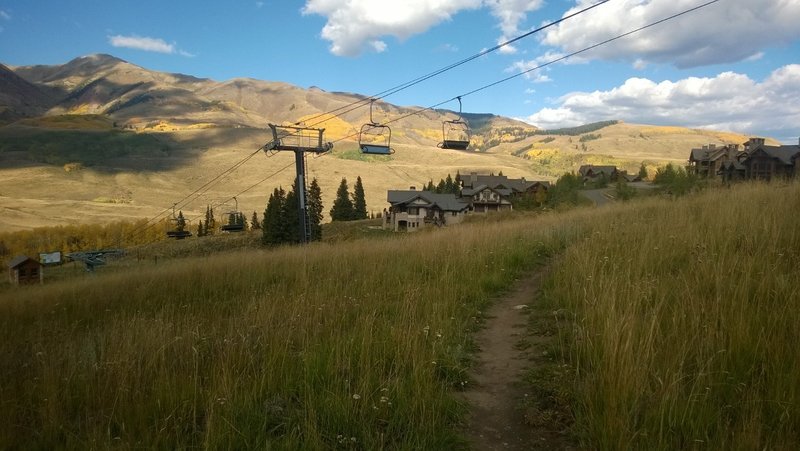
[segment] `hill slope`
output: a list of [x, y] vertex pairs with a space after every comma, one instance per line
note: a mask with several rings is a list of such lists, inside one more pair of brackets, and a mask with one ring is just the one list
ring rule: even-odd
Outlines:
[[[394, 155], [380, 158], [360, 155], [356, 144], [359, 127], [370, 120], [368, 103], [335, 117], [323, 113], [352, 106], [366, 97], [360, 95], [302, 88], [284, 83], [239, 78], [222, 82], [149, 70], [108, 55], [90, 55], [61, 65], [15, 67], [0, 71], [0, 108], [13, 123], [0, 127], [0, 208], [0, 231], [71, 222], [110, 221], [154, 216], [210, 181], [270, 140], [266, 123], [304, 123], [326, 128], [326, 140], [336, 141], [334, 151], [322, 158], [309, 158], [309, 176], [319, 179], [325, 204], [329, 209], [337, 187], [343, 176], [352, 184], [359, 174], [364, 180], [369, 210], [379, 212], [386, 206], [386, 190], [420, 186], [432, 178], [435, 182], [449, 173], [500, 172], [512, 177], [551, 179], [584, 163], [612, 163], [633, 171], [642, 162], [684, 162], [690, 149], [705, 144], [744, 143], [746, 136], [716, 132], [615, 123], [591, 130], [546, 131], [516, 120], [490, 114], [462, 114], [472, 127], [471, 152], [443, 151], [435, 146], [442, 138], [442, 121], [456, 119], [454, 112], [397, 106], [380, 101], [373, 103], [374, 120], [391, 124]], [[239, 205], [244, 212], [263, 211], [268, 194], [277, 185], [289, 186], [293, 178], [293, 156], [280, 154], [270, 158], [260, 155], [218, 182], [183, 209], [188, 217], [200, 216], [207, 206], [238, 194]]]

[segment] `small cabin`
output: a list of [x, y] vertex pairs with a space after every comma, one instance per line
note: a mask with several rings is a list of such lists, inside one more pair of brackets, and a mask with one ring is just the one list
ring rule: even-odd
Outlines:
[[39, 261], [24, 255], [13, 258], [8, 264], [9, 270], [9, 279], [12, 284], [19, 285], [39, 283], [43, 283], [43, 274], [42, 265]]

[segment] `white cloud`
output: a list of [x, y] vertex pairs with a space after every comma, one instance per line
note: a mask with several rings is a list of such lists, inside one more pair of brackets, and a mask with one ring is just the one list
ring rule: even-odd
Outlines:
[[448, 20], [460, 10], [478, 8], [483, 0], [438, 0], [433, 2], [428, 0], [386, 0], [382, 1], [368, 0], [307, 0], [305, 6], [302, 10], [303, 14], [317, 14], [328, 18], [320, 36], [331, 42], [330, 50], [333, 54], [343, 56], [355, 56], [368, 49], [384, 51], [387, 47], [374, 45], [384, 36], [393, 36], [399, 39], [404, 39], [427, 30], [438, 23]]
[[[616, 60], [637, 60], [672, 64], [681, 68], [739, 61], [752, 57], [767, 47], [785, 44], [800, 37], [800, 2], [796, 0], [725, 0], [593, 50], [585, 57]], [[699, 0], [619, 0], [608, 3], [547, 30], [542, 42], [561, 49], [565, 53], [570, 53], [701, 4]], [[592, 4], [597, 0], [577, 0], [577, 5], [563, 15], [566, 15]]]
[[[520, 24], [526, 20], [528, 12], [538, 10], [543, 4], [543, 0], [484, 0], [484, 4], [490, 9], [493, 16], [498, 19], [500, 28], [502, 35], [498, 40], [498, 44], [509, 40], [521, 34], [520, 28]], [[516, 53], [517, 49], [512, 45], [507, 45], [500, 49], [500, 53], [511, 54]]]
[[564, 95], [556, 101], [555, 107], [543, 109], [523, 120], [545, 129], [580, 125], [596, 121], [618, 119], [628, 122], [661, 125], [672, 125], [719, 130], [726, 130], [780, 137], [800, 136], [800, 64], [791, 64], [776, 70], [760, 83], [743, 74], [724, 72], [712, 78], [691, 77], [674, 82], [670, 81], [655, 82], [645, 78], [630, 78], [622, 85], [607, 91], [575, 92]]
[[[551, 52], [548, 52], [531, 60], [523, 60], [517, 61], [507, 68], [505, 72], [514, 72], [523, 73], [525, 78], [536, 83], [553, 81], [545, 74], [549, 69], [549, 65], [565, 56], [563, 54]], [[579, 63], [584, 61], [575, 59], [572, 63]], [[565, 63], [569, 63], [569, 60], [564, 60]]]
[[9, 20], [11, 20], [11, 15], [7, 12], [3, 10], [0, 10], [0, 18], [1, 18], [8, 21]]
[[152, 52], [168, 54], [178, 54], [185, 57], [194, 57], [195, 55], [179, 48], [174, 44], [170, 44], [159, 38], [143, 37], [135, 35], [128, 36], [118, 35], [109, 36], [109, 43], [115, 47], [127, 48]]
[[[498, 43], [506, 41], [520, 34], [520, 26], [527, 18], [528, 13], [542, 7], [543, 0], [396, 0], [307, 0], [305, 6], [302, 10], [304, 14], [317, 14], [327, 18], [327, 22], [321, 33], [322, 38], [332, 43], [330, 49], [333, 54], [344, 56], [355, 56], [366, 50], [376, 50], [375, 42], [381, 42], [380, 37], [393, 36], [401, 40], [426, 31], [437, 24], [448, 20], [459, 11], [484, 7], [489, 9], [492, 16], [496, 18], [501, 34]], [[511, 45], [503, 47], [500, 51], [504, 53], [513, 53], [517, 50]], [[379, 47], [380, 52], [386, 49], [385, 45]]]
[[163, 40], [159, 38], [142, 37], [134, 35], [130, 36], [115, 35], [109, 37], [109, 41], [112, 46], [117, 47], [128, 48], [146, 51], [171, 54], [176, 52], [175, 46], [167, 43]]

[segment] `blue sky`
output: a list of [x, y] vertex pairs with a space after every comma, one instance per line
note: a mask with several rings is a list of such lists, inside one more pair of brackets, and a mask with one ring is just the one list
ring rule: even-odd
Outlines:
[[[94, 53], [108, 53], [146, 68], [223, 80], [238, 77], [287, 82], [304, 87], [316, 86], [326, 90], [373, 94], [432, 71], [559, 18], [572, 9], [585, 7], [598, 0], [399, 0], [216, 1], [0, 0], [0, 62], [7, 65], [62, 64], [73, 58]], [[464, 111], [493, 113], [522, 119], [546, 129], [601, 120], [620, 119], [629, 122], [730, 130], [796, 143], [800, 133], [800, 0], [721, 0], [711, 6], [569, 60], [464, 98]], [[700, 4], [706, 0], [612, 0], [587, 13], [486, 56], [386, 99], [393, 104], [430, 106], [526, 69]]]

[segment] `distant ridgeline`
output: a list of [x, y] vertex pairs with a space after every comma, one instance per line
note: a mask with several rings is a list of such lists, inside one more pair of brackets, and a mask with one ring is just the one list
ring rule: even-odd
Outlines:
[[591, 123], [575, 127], [564, 128], [549, 130], [539, 129], [533, 134], [538, 135], [558, 135], [575, 136], [596, 131], [606, 127], [618, 124], [621, 121], [615, 120], [611, 120], [607, 121], [603, 121]]
[[474, 148], [477, 151], [484, 151], [505, 142], [517, 142], [532, 136], [543, 135], [577, 136], [596, 131], [606, 127], [618, 124], [621, 121], [613, 120], [596, 122], [574, 127], [569, 127], [550, 130], [543, 129], [527, 128], [519, 126], [508, 126], [502, 127], [492, 126], [491, 121], [496, 115], [486, 114], [475, 114], [465, 113], [461, 115], [468, 123], [474, 135], [479, 135], [483, 137], [483, 142], [478, 141]]

